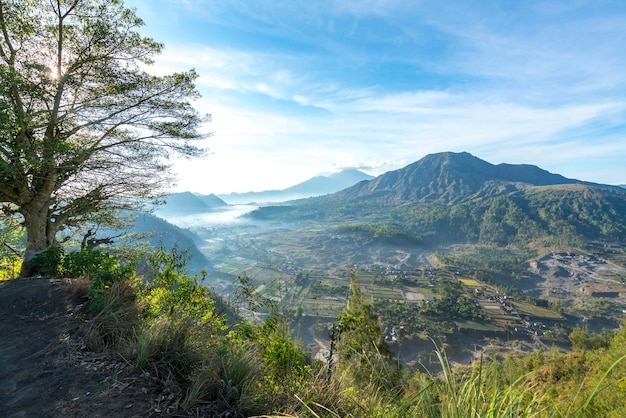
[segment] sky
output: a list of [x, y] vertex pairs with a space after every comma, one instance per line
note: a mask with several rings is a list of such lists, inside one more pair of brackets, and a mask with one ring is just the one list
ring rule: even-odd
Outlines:
[[329, 174], [345, 168], [356, 168], [374, 176], [406, 166], [432, 153], [465, 151], [491, 163], [532, 164], [567, 177], [607, 184], [626, 184], [626, 1], [534, 0], [515, 1], [475, 0], [125, 0], [147, 24], [140, 32], [166, 45], [149, 71], [159, 74], [195, 69], [199, 74], [196, 86], [202, 96], [193, 106], [213, 119], [201, 129], [212, 135], [201, 143], [210, 150], [205, 159], [171, 160], [179, 181], [173, 190], [217, 194], [282, 189], [321, 174]]

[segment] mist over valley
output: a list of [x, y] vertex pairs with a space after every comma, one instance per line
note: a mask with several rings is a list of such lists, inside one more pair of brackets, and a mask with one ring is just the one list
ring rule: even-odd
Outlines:
[[428, 336], [447, 346], [452, 360], [466, 363], [484, 350], [503, 352], [519, 350], [531, 351], [554, 344], [568, 347], [567, 332], [577, 325], [596, 330], [618, 328], [626, 296], [626, 275], [623, 242], [626, 230], [626, 193], [622, 188], [570, 179], [530, 166], [492, 165], [466, 153], [436, 153], [408, 166], [333, 193], [277, 203], [219, 205], [205, 212], [165, 214], [166, 220], [197, 235], [197, 247], [211, 264], [207, 284], [233, 301], [238, 277], [248, 277], [261, 294], [292, 318], [292, 331], [309, 347], [313, 354], [322, 356], [328, 348], [328, 330], [344, 306], [349, 292], [350, 269], [356, 269], [360, 286], [371, 299], [385, 327], [387, 337], [404, 362], [423, 362], [434, 347]]

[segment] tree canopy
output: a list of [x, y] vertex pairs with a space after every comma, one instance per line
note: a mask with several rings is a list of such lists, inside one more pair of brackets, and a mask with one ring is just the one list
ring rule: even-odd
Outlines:
[[43, 250], [57, 245], [57, 233], [63, 229], [77, 227], [113, 210], [133, 207], [148, 198], [157, 196], [170, 181], [167, 159], [173, 152], [185, 156], [200, 156], [205, 151], [193, 141], [205, 138], [198, 128], [209, 118], [199, 114], [188, 100], [199, 97], [194, 85], [197, 75], [194, 70], [157, 77], [144, 70], [162, 50], [164, 45], [140, 35], [138, 30], [144, 23], [132, 9], [125, 8], [122, 0], [0, 0], [0, 207], [5, 216], [20, 217], [28, 234], [22, 276], [31, 273], [30, 259]]

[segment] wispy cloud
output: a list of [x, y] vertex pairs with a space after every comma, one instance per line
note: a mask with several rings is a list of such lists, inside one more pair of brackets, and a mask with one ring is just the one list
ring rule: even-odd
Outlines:
[[153, 36], [167, 44], [153, 71], [164, 73], [194, 68], [199, 72], [198, 87], [204, 96], [196, 105], [213, 116], [212, 156], [202, 170], [216, 177], [234, 163], [256, 168], [254, 179], [229, 175], [229, 185], [203, 181], [204, 188], [228, 187], [240, 191], [287, 186], [320, 172], [345, 167], [363, 167], [377, 173], [414, 161], [429, 153], [443, 151], [468, 151], [492, 162], [532, 163], [562, 174], [597, 181], [626, 182], [626, 170], [618, 158], [626, 159], [626, 98], [626, 49], [626, 5], [588, 1], [460, 2], [384, 0], [306, 1], [244, 0], [224, 2], [207, 1], [129, 0], [159, 33]]

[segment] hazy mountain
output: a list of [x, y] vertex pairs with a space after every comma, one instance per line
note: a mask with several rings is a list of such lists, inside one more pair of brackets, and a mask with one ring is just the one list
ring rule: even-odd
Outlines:
[[499, 244], [526, 243], [536, 240], [557, 240], [574, 243], [582, 240], [623, 241], [626, 234], [626, 191], [619, 187], [597, 184], [566, 178], [531, 165], [491, 164], [466, 153], [446, 152], [427, 156], [417, 162], [398, 170], [386, 173], [368, 182], [362, 182], [333, 194], [275, 207], [260, 208], [250, 215], [261, 219], [304, 220], [330, 221], [341, 224], [368, 225], [356, 229], [380, 236], [384, 231], [397, 233], [416, 241], [442, 241], [495, 243]]
[[316, 196], [320, 196], [336, 192], [354, 185], [359, 182], [372, 179], [374, 177], [355, 169], [345, 169], [340, 172], [327, 176], [317, 176], [303, 182], [282, 190], [273, 190], [258, 192], [238, 193], [234, 193], [223, 195], [219, 195], [219, 197], [230, 204], [239, 204], [255, 202], [279, 202]]
[[205, 195], [200, 194], [196, 194], [196, 197], [202, 201], [208, 208], [213, 209], [222, 207], [227, 206], [227, 204], [224, 200], [220, 199], [217, 195], [213, 194]]
[[166, 203], [156, 208], [155, 213], [161, 216], [165, 216], [191, 214], [207, 212], [222, 207], [227, 206], [227, 203], [222, 200], [214, 194], [206, 195], [197, 195], [190, 192], [184, 192], [180, 193], [174, 193], [166, 195], [164, 199]]

